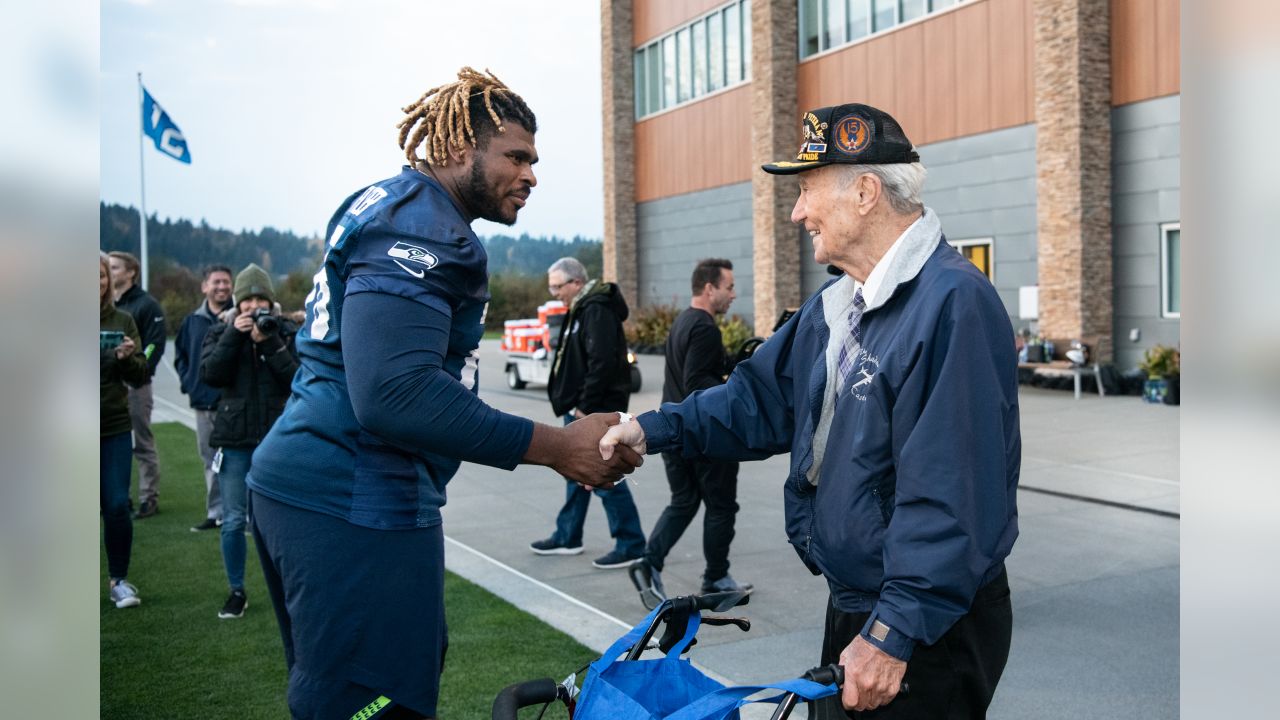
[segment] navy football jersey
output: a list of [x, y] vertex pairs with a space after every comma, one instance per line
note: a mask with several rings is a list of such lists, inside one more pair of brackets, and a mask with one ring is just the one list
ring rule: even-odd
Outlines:
[[[478, 351], [488, 299], [486, 254], [482, 244], [437, 181], [406, 166], [399, 175], [366, 187], [347, 198], [329, 223], [325, 256], [306, 301], [306, 320], [295, 341], [301, 362], [285, 411], [254, 454], [248, 484], [254, 491], [291, 505], [340, 517], [355, 524], [376, 528], [424, 527], [439, 524], [446, 484], [459, 467], [459, 460], [434, 453], [393, 446], [363, 429], [355, 417], [347, 384], [340, 330], [344, 298], [363, 292], [392, 294], [433, 308], [452, 320], [442, 370], [472, 392], [477, 392]], [[387, 358], [367, 358], [361, 362], [384, 362]], [[395, 332], [394, 322], [388, 322], [387, 332]]]

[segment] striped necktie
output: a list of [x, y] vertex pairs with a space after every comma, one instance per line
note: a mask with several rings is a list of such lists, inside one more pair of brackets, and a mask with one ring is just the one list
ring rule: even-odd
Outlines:
[[860, 321], [866, 306], [862, 293], [862, 289], [860, 287], [855, 293], [853, 304], [848, 316], [848, 321], [850, 328], [850, 334], [846, 337], [839, 353], [837, 367], [837, 394], [844, 389], [848, 380], [854, 369], [861, 343], [861, 336]]

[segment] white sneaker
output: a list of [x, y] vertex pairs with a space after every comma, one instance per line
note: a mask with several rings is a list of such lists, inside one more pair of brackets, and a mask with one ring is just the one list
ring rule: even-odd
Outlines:
[[122, 609], [140, 605], [141, 601], [136, 587], [123, 579], [110, 588], [110, 598], [117, 608]]

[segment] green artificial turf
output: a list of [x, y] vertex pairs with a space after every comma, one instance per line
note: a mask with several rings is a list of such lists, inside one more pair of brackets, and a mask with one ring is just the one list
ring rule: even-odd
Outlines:
[[[243, 619], [219, 620], [217, 614], [228, 594], [217, 530], [192, 533], [189, 528], [204, 519], [204, 482], [193, 432], [180, 424], [166, 423], [154, 426], [162, 474], [158, 515], [134, 523], [134, 544], [129, 576], [143, 601], [140, 607], [118, 610], [106, 599], [106, 557], [100, 546], [102, 593], [100, 599], [101, 717], [127, 719], [233, 718], [239, 720], [287, 718], [285, 666], [280, 638], [251, 537], [248, 541], [246, 579], [249, 607]], [[588, 648], [466, 580], [447, 573], [445, 591], [450, 640], [438, 714], [443, 718], [488, 718], [494, 695], [509, 683], [550, 675], [558, 681], [595, 658]], [[546, 718], [566, 718], [562, 705], [548, 710]], [[535, 708], [520, 717], [537, 717]]]

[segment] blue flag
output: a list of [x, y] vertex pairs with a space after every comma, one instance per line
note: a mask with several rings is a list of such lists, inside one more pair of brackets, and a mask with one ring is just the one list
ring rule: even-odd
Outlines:
[[157, 150], [181, 162], [190, 164], [191, 158], [187, 143], [180, 130], [159, 104], [155, 102], [147, 90], [143, 87], [142, 122], [143, 133], [152, 139]]

